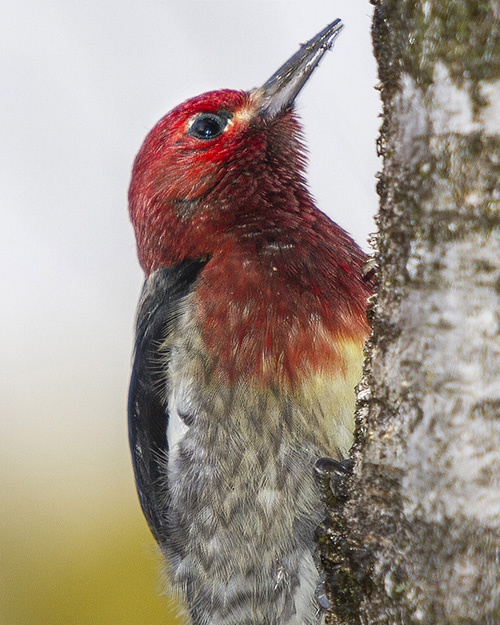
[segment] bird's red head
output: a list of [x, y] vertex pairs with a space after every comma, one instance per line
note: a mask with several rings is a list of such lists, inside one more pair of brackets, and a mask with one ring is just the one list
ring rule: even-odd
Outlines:
[[312, 204], [303, 179], [304, 155], [298, 122], [291, 111], [295, 98], [341, 29], [340, 20], [336, 20], [300, 49], [260, 88], [249, 92], [225, 90], [210, 92], [183, 103], [164, 117], [148, 135], [135, 161], [129, 195], [130, 214], [135, 229], [140, 263], [148, 275], [158, 267], [191, 258], [208, 257], [244, 224], [255, 223], [259, 214], [261, 219], [266, 220], [266, 207], [272, 206], [275, 214], [286, 205], [290, 210], [299, 203], [304, 211]]
[[248, 220], [249, 198], [259, 193], [259, 181], [276, 177], [287, 183], [303, 182], [301, 174], [304, 166], [304, 153], [299, 136], [299, 125], [292, 112], [288, 109], [270, 119], [262, 110], [263, 91], [248, 92], [222, 90], [207, 93], [185, 102], [165, 116], [148, 135], [135, 161], [129, 196], [131, 217], [136, 231], [140, 261], [147, 274], [159, 266], [181, 261], [190, 257], [206, 257], [222, 244], [221, 237], [233, 231], [242, 220]]

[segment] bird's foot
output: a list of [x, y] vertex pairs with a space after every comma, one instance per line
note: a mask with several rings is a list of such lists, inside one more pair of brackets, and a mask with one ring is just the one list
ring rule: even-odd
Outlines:
[[316, 587], [315, 592], [315, 596], [318, 604], [322, 609], [327, 610], [331, 609], [332, 605], [327, 595], [325, 582], [326, 576], [323, 570], [320, 574], [320, 579]]
[[321, 490], [325, 503], [332, 505], [337, 505], [345, 502], [347, 498], [347, 482], [352, 472], [354, 464], [353, 460], [349, 458], [344, 459], [340, 461], [327, 457], [322, 457], [317, 460], [314, 466], [315, 475]]

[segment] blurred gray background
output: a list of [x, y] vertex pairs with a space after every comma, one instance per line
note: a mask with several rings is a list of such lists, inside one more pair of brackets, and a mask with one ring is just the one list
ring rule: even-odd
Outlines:
[[[135, 307], [142, 281], [127, 211], [127, 190], [132, 161], [147, 131], [161, 116], [184, 99], [215, 88], [247, 89], [262, 84], [299, 46], [338, 16], [347, 26], [297, 101], [310, 154], [309, 182], [320, 208], [347, 229], [365, 249], [377, 206], [374, 177], [379, 167], [375, 147], [380, 106], [370, 36], [372, 8], [368, 0], [260, 1], [60, 0], [3, 0], [0, 30], [2, 96], [0, 100], [0, 269], [2, 273], [0, 470], [5, 499], [0, 520], [8, 556], [3, 558], [1, 625], [44, 623], [98, 623], [98, 618], [71, 606], [59, 617], [58, 588], [82, 558], [112, 540], [128, 549], [118, 529], [137, 528], [138, 558], [144, 556], [143, 544], [150, 541], [136, 502], [127, 444], [126, 407]], [[85, 603], [82, 584], [94, 598], [102, 584], [75, 580], [75, 606]], [[17, 600], [29, 587], [40, 592], [31, 612]], [[114, 610], [102, 623], [129, 623]], [[102, 604], [124, 604], [110, 589]], [[55, 586], [38, 588], [46, 573], [47, 579], [61, 578]], [[154, 583], [156, 561], [144, 557]], [[134, 616], [130, 622], [155, 622], [151, 615], [145, 620]], [[103, 572], [95, 562], [89, 575]], [[103, 531], [110, 540], [95, 543]], [[54, 552], [61, 558], [50, 568]], [[139, 582], [123, 580], [121, 587]]]

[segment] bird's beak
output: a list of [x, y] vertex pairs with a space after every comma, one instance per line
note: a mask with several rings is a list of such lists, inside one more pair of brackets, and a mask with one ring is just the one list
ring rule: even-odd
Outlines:
[[268, 79], [262, 87], [253, 92], [258, 101], [259, 114], [266, 119], [273, 119], [281, 112], [291, 107], [296, 97], [319, 63], [326, 51], [332, 48], [335, 39], [343, 27], [342, 20], [336, 19], [309, 41], [301, 46], [299, 50]]

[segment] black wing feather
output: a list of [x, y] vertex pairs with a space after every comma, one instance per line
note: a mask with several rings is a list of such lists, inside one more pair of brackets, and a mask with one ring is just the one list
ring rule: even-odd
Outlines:
[[130, 386], [128, 408], [129, 438], [137, 489], [141, 505], [149, 526], [157, 541], [166, 540], [168, 532], [168, 521], [166, 512], [168, 507], [168, 486], [165, 473], [159, 462], [160, 458], [166, 459], [168, 453], [166, 433], [168, 421], [166, 398], [168, 394], [168, 366], [166, 358], [161, 356], [159, 346], [176, 328], [176, 313], [183, 298], [190, 293], [193, 284], [206, 261], [190, 260], [175, 266], [161, 268], [146, 279], [138, 308], [134, 361]]

